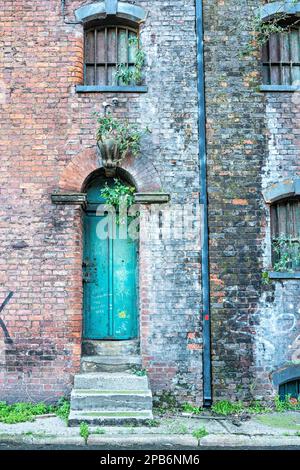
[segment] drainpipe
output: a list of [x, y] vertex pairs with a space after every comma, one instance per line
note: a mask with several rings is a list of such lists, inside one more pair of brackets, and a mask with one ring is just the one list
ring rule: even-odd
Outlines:
[[203, 0], [196, 0], [196, 23], [197, 45], [198, 92], [198, 110], [199, 154], [200, 176], [200, 203], [202, 206], [202, 224], [201, 231], [202, 235], [201, 239], [202, 243], [202, 278], [203, 336], [203, 404], [207, 407], [211, 406], [212, 402], [212, 383], [211, 360], [211, 332], [210, 309], [210, 292], [209, 269], [209, 254], [208, 209], [207, 182], [207, 167], [206, 144], [206, 119], [205, 96], [204, 67], [203, 6]]

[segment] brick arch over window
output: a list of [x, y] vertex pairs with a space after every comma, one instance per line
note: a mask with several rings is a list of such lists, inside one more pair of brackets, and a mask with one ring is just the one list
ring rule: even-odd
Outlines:
[[[103, 167], [101, 159], [95, 148], [89, 148], [80, 153], [74, 158], [72, 159], [64, 170], [60, 177], [59, 184], [59, 190], [69, 192], [69, 191], [80, 192], [82, 191], [82, 187], [88, 176], [95, 171]], [[136, 185], [137, 191], [142, 193], [162, 191], [161, 182], [157, 171], [152, 163], [144, 156], [135, 157], [129, 156], [125, 159], [119, 167], [130, 174]]]

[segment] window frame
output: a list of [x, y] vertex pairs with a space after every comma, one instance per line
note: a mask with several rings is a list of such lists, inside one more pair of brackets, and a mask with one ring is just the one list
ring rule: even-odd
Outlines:
[[[273, 202], [270, 207], [270, 224], [271, 246], [271, 263], [273, 268], [276, 261], [274, 250], [274, 245], [280, 236], [279, 227], [280, 222], [279, 219], [280, 205], [284, 207], [285, 215], [284, 225], [286, 226], [285, 233], [282, 234], [288, 238], [290, 235], [292, 241], [299, 242], [299, 238], [296, 232], [298, 229], [295, 209], [294, 208], [294, 204], [298, 204], [300, 209], [300, 199], [299, 195], [292, 195], [288, 197], [283, 197]], [[289, 271], [271, 271], [268, 276], [272, 279], [300, 279], [300, 266], [296, 269]], [[289, 222], [292, 227], [289, 231], [288, 226]], [[300, 244], [299, 249], [300, 251]]]
[[[279, 389], [278, 391], [281, 402], [285, 400], [286, 396], [291, 395], [291, 398], [296, 398], [297, 400], [300, 396], [300, 377], [296, 377], [280, 384], [279, 385]], [[288, 393], [288, 389], [293, 385], [297, 389], [295, 393], [298, 396], [293, 396], [293, 393]]]
[[[300, 2], [292, 3], [288, 1], [284, 2], [280, 1], [275, 2], [269, 2], [261, 6], [257, 11], [257, 15], [260, 17], [261, 21], [267, 23], [275, 18], [278, 14], [282, 14], [286, 15], [285, 24], [290, 23], [291, 27], [295, 18], [298, 20], [300, 11]], [[300, 85], [294, 85], [268, 84], [262, 83], [259, 88], [261, 92], [295, 92], [300, 91]], [[263, 63], [262, 50], [261, 53], [261, 69], [263, 69]], [[300, 29], [299, 23], [297, 23], [298, 28]], [[263, 73], [262, 76], [263, 79]]]
[[[106, 30], [110, 28], [123, 29], [135, 32], [139, 41], [139, 25], [130, 21], [120, 21], [120, 19], [114, 16], [110, 21], [104, 20], [93, 21], [84, 25], [84, 42], [83, 46], [84, 50], [83, 67], [83, 72], [84, 76], [82, 84], [76, 86], [76, 92], [81, 93], [103, 93], [108, 92], [119, 93], [117, 92], [126, 93], [147, 93], [149, 88], [145, 85], [118, 85], [114, 84], [96, 85], [90, 85], [86, 84], [86, 35], [89, 31], [93, 31], [97, 34], [96, 32], [104, 29]], [[101, 63], [102, 64], [107, 70], [108, 61]], [[95, 67], [100, 64], [96, 62], [91, 63]], [[106, 50], [106, 57], [107, 55], [107, 43], [105, 44]], [[96, 54], [96, 47], [93, 53]]]

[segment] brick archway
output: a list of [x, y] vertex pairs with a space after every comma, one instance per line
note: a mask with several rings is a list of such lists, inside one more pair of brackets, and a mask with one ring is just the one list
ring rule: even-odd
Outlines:
[[[68, 191], [81, 192], [85, 181], [91, 173], [103, 167], [101, 158], [98, 153], [96, 148], [87, 148], [70, 161], [60, 176], [59, 185], [59, 191]], [[122, 163], [120, 167], [129, 173], [135, 182], [138, 192], [148, 192], [163, 191], [158, 173], [154, 166], [146, 157], [142, 156], [136, 157], [128, 156]]]

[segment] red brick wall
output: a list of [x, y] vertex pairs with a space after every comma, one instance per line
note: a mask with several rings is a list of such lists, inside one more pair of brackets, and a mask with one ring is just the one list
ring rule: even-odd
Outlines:
[[[81, 188], [88, 169], [95, 167], [95, 120], [92, 112], [103, 110], [102, 101], [111, 101], [113, 94], [77, 94], [74, 86], [82, 82], [83, 40], [83, 25], [66, 24], [61, 14], [61, 2], [57, 0], [0, 0], [0, 110], [1, 169], [0, 178], [0, 300], [12, 289], [15, 295], [1, 315], [13, 342], [9, 345], [3, 343], [0, 328], [1, 399], [52, 399], [71, 390], [74, 373], [79, 370], [82, 314], [81, 249], [81, 209], [72, 206], [56, 207], [51, 203], [50, 194], [60, 189]], [[142, 0], [138, 3], [147, 9], [148, 14], [142, 35], [148, 62], [147, 71], [148, 94], [118, 94], [119, 105], [115, 112], [117, 116], [128, 116], [131, 120], [151, 125], [152, 133], [143, 157], [152, 163], [157, 172], [150, 173], [141, 159], [140, 182], [150, 181], [157, 190], [157, 173], [163, 190], [170, 193], [176, 202], [181, 203], [197, 198], [199, 189], [197, 127], [197, 103], [195, 38], [193, 0], [157, 2]], [[177, 241], [172, 247], [160, 242], [144, 246], [144, 263], [148, 263], [141, 298], [141, 314], [145, 321], [142, 326], [144, 361], [148, 368], [154, 391], [172, 390], [184, 399], [201, 401], [200, 264], [199, 245], [186, 245], [184, 241]], [[66, 21], [75, 21], [74, 8], [89, 2], [68, 0], [66, 4]], [[188, 335], [192, 332], [197, 338], [192, 340]]]

